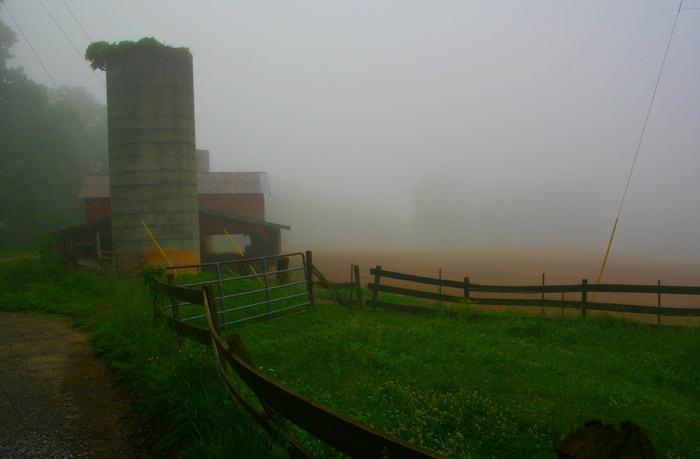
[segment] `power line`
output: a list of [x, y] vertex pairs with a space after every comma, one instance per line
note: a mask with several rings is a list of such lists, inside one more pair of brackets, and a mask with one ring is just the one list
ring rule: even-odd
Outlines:
[[665, 51], [660, 70], [656, 82], [655, 86], [643, 126], [632, 164], [617, 214], [617, 218], [619, 218], [622, 208], [629, 186], [634, 169], [645, 133], [652, 109], [663, 71], [678, 19], [681, 10], [682, 0], [681, 0], [679, 6], [668, 42]]
[[62, 2], [66, 8], [70, 13], [83, 32], [91, 43], [94, 41], [83, 27], [82, 25], [70, 8], [66, 3], [65, 0], [62, 0]]
[[[651, 99], [648, 108], [643, 126], [629, 173], [613, 227], [599, 274], [596, 284], [599, 284], [602, 278], [619, 219], [628, 190], [644, 137], [652, 109], [663, 71], [680, 13], [682, 8], [683, 0], [680, 0], [679, 6], [667, 44], [662, 62]], [[595, 291], [592, 297], [593, 302], [595, 299]]]
[[27, 37], [24, 33], [22, 29], [6, 4], [4, 4], [6, 10], [20, 33], [46, 73], [53, 85], [73, 116], [91, 145], [93, 149], [103, 163], [106, 163], [106, 159], [97, 146], [91, 137], [73, 109], [56, 83], [52, 76]]
[[95, 71], [93, 71], [88, 62], [84, 57], [83, 53], [81, 53], [63, 29], [55, 18], [42, 2], [42, 0], [38, 0], [40, 4], [59, 29], [63, 34], [64, 36], [72, 46], [73, 48], [78, 54], [83, 62], [90, 68], [91, 72], [98, 80], [102, 86], [106, 88], [105, 82], [103, 82]]

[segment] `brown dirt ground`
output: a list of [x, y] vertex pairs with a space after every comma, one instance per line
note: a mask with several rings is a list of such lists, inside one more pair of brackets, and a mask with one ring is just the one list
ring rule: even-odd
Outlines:
[[147, 430], [137, 422], [132, 412], [133, 397], [115, 382], [116, 374], [103, 360], [94, 357], [87, 334], [72, 326], [70, 320], [61, 317], [24, 313], [0, 313], [0, 432], [0, 456], [15, 457], [95, 457], [128, 458], [147, 457], [150, 443]]

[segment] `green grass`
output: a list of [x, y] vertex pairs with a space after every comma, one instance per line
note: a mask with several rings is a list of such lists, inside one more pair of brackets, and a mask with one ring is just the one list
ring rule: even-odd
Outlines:
[[[645, 427], [660, 457], [700, 457], [700, 360], [700, 335], [697, 329], [678, 329], [641, 326], [608, 317], [551, 321], [516, 312], [491, 315], [491, 319], [477, 320], [399, 316], [327, 306], [315, 313], [272, 322], [237, 327], [258, 366], [271, 377], [327, 406], [401, 438], [454, 457], [554, 457], [554, 447], [563, 436], [592, 417], [617, 425], [628, 419]], [[321, 456], [332, 454], [318, 445]]]
[[[642, 326], [609, 317], [544, 320], [516, 311], [486, 314], [486, 318], [465, 312], [459, 319], [416, 317], [321, 305], [316, 311], [274, 321], [238, 324], [228, 331], [241, 334], [256, 364], [275, 379], [329, 407], [406, 440], [455, 457], [555, 457], [554, 445], [566, 434], [592, 417], [614, 425], [629, 419], [645, 427], [660, 457], [700, 457], [700, 333], [698, 329]], [[173, 332], [153, 321], [149, 293], [140, 282], [124, 283], [106, 281], [35, 259], [0, 261], [0, 311], [32, 310], [69, 316], [92, 334], [96, 353], [109, 359], [120, 372], [122, 382], [139, 395], [138, 412], [151, 425], [158, 442], [153, 455], [182, 452], [182, 457], [284, 457], [277, 445], [254, 425], [227, 393], [219, 378], [210, 351], [191, 342], [180, 350]], [[321, 457], [333, 457], [333, 452], [299, 432], [300, 437]]]
[[231, 458], [244, 457], [284, 457], [279, 448], [242, 410], [229, 394], [219, 378], [211, 351], [190, 341], [180, 350], [175, 333], [154, 321], [150, 293], [141, 282], [118, 282], [100, 279], [91, 274], [74, 271], [34, 258], [0, 261], [0, 312], [35, 311], [72, 317], [80, 327], [91, 334], [95, 353], [106, 358], [119, 373], [120, 381], [138, 396], [136, 412], [152, 431], [156, 444], [150, 454], [155, 457]]

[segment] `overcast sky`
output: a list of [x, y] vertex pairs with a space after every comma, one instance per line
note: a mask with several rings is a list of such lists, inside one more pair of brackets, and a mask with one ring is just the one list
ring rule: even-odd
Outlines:
[[[279, 222], [295, 226], [294, 241], [305, 241], [300, 229], [317, 238], [352, 238], [368, 241], [473, 247], [496, 246], [564, 246], [604, 252], [618, 211], [680, 2], [655, 0], [543, 1], [264, 1], [6, 0], [6, 5], [58, 85], [84, 86], [105, 102], [105, 89], [80, 57], [91, 40], [112, 42], [151, 36], [167, 44], [190, 47], [194, 57], [198, 148], [211, 150], [212, 171], [268, 171], [271, 184], [270, 210]], [[612, 252], [700, 263], [700, 0], [684, 0], [618, 224]], [[23, 66], [32, 80], [53, 86], [20, 33], [11, 66]], [[322, 234], [308, 226], [320, 217], [330, 223]], [[17, 32], [17, 26], [3, 7], [0, 18]], [[75, 50], [44, 8], [42, 2], [79, 51]], [[338, 233], [339, 222], [349, 234]]]

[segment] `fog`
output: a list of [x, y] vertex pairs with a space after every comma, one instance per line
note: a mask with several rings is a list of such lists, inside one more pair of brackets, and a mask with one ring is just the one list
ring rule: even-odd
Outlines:
[[[63, 33], [38, 1], [6, 0], [6, 5], [57, 84], [84, 86], [105, 101], [104, 73], [93, 75], [64, 33], [81, 53], [93, 39], [111, 42], [153, 36], [167, 44], [190, 47], [194, 57], [198, 148], [209, 149], [213, 171], [267, 171], [273, 194], [267, 198], [268, 221], [293, 226], [282, 238], [289, 245], [322, 244], [438, 248], [533, 247], [581, 249], [604, 255], [615, 219], [621, 213], [611, 252], [700, 264], [700, 0], [669, 2], [631, 0], [571, 2], [358, 1], [346, 2], [219, 1], [203, 2], [165, 1], [42, 0]], [[23, 66], [29, 77], [52, 88], [52, 83], [19, 32], [10, 66]], [[675, 31], [648, 120], [647, 114], [676, 17]], [[621, 201], [639, 144], [638, 154], [622, 209]], [[3, 8], [1, 19], [17, 32], [17, 26]]]

